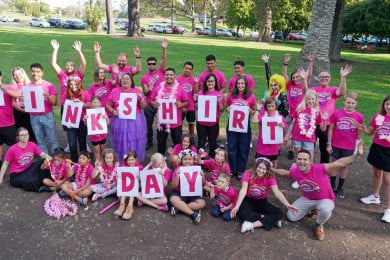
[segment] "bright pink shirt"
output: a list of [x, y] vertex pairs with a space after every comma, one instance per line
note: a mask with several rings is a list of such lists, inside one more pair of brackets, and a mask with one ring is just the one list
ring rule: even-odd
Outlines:
[[226, 174], [231, 175], [230, 168], [228, 164], [228, 163], [225, 162], [224, 169], [222, 170], [222, 165], [218, 164], [214, 159], [207, 159], [209, 160], [204, 160], [204, 167], [208, 169], [210, 172], [210, 176], [207, 181], [210, 182], [214, 183], [214, 181], [218, 179], [219, 176], [222, 171], [226, 173]]
[[331, 143], [332, 141], [332, 146], [343, 149], [354, 150], [356, 145], [357, 133], [357, 123], [362, 124], [364, 123], [363, 116], [359, 112], [355, 111], [351, 113], [347, 113], [344, 108], [342, 108], [337, 110], [331, 115], [329, 120], [331, 124], [334, 124], [334, 129], [332, 138]]
[[[217, 112], [216, 121], [214, 122], [199, 122], [199, 124], [206, 126], [212, 126], [219, 122], [220, 117], [221, 113], [219, 111], [219, 104], [225, 104], [225, 100], [224, 96], [221, 91], [215, 90], [213, 91], [207, 91], [206, 95], [209, 96], [216, 96], [217, 98], [216, 110]], [[203, 90], [198, 92], [198, 95], [205, 95], [203, 91]], [[219, 101], [218, 102], [218, 97], [221, 97], [221, 100]], [[201, 107], [200, 109], [202, 109]], [[199, 110], [199, 107], [198, 108]]]
[[291, 81], [289, 80], [286, 86], [287, 92], [287, 99], [289, 107], [289, 115], [291, 116], [303, 99], [304, 97], [303, 91], [303, 87], [302, 83], [297, 85], [293, 85]]
[[[136, 88], [131, 88], [127, 90], [122, 89], [124, 88], [119, 87], [118, 88], [114, 88], [110, 94], [108, 99], [107, 102], [112, 102], [114, 105], [114, 110], [118, 110], [119, 106], [120, 94], [123, 93], [136, 93], [134, 94], [140, 93], [142, 96], [142, 92], [140, 89]], [[139, 113], [141, 108], [140, 109], [140, 104], [138, 101], [138, 97], [137, 100], [137, 106], [136, 113]]]
[[233, 204], [231, 208], [229, 209], [232, 209], [235, 205], [237, 201], [238, 197], [238, 194], [236, 190], [230, 185], [229, 184], [229, 189], [226, 191], [223, 190], [217, 187], [214, 188], [214, 193], [217, 198], [217, 200], [216, 204], [220, 207], [222, 208], [223, 207], [230, 206], [228, 205]]
[[[279, 144], [264, 144], [262, 138], [262, 121], [263, 117], [267, 116], [267, 117], [271, 116], [267, 113], [263, 113], [265, 114], [259, 114], [258, 118], [259, 124], [259, 135], [257, 144], [256, 151], [257, 154], [273, 156], [271, 155], [278, 155], [279, 151]], [[287, 125], [283, 116], [279, 115], [284, 125], [285, 128]]]
[[[173, 155], [177, 155], [182, 151], [184, 150], [181, 145], [182, 144], [178, 144], [173, 147], [173, 151], [172, 153]], [[197, 153], [197, 151], [196, 147], [192, 146], [190, 147], [191, 151], [192, 151], [196, 153]]]
[[246, 196], [250, 198], [257, 199], [265, 199], [268, 195], [269, 191], [269, 187], [277, 185], [277, 183], [275, 179], [271, 177], [269, 178], [261, 177], [263, 178], [255, 178], [252, 182], [251, 179], [251, 173], [247, 171], [244, 174], [241, 181], [244, 183], [244, 182], [248, 183], [247, 193]]
[[205, 79], [207, 75], [212, 73], [216, 76], [218, 83], [218, 88], [219, 92], [221, 89], [221, 85], [227, 82], [227, 81], [223, 73], [220, 71], [216, 69], [215, 68], [214, 72], [210, 72], [207, 70], [206, 70], [200, 75], [198, 85], [203, 86], [204, 82]]
[[144, 75], [141, 79], [141, 86], [153, 86], [152, 91], [145, 97], [145, 101], [149, 103], [151, 100], [151, 95], [154, 89], [158, 87], [162, 81], [163, 82], [165, 80], [165, 76], [163, 70], [160, 68], [153, 72], [149, 72]]
[[390, 116], [385, 115], [383, 116], [384, 118], [383, 122], [381, 124], [377, 124], [380, 122], [376, 122], [378, 115], [382, 116], [378, 113], [379, 114], [374, 115], [369, 125], [375, 128], [376, 130], [373, 140], [374, 141], [372, 142], [385, 147], [390, 147], [390, 142], [385, 139], [380, 139], [380, 136], [385, 136], [389, 137], [390, 135]]
[[[256, 85], [252, 76], [248, 74], [244, 74], [241, 76], [245, 76], [248, 82], [248, 85], [249, 89], [253, 90]], [[239, 77], [238, 75], [234, 75], [229, 81], [228, 86], [229, 89], [233, 89], [237, 79]]]
[[[165, 82], [166, 81], [162, 82], [160, 86], [156, 88], [154, 88], [151, 96], [151, 100], [156, 100], [160, 89], [163, 88], [163, 92], [162, 99], [170, 99], [170, 94], [173, 88], [167, 88]], [[183, 102], [188, 101], [188, 98], [186, 93], [184, 89], [180, 86], [178, 86], [177, 89], [175, 97], [176, 101], [180, 101]], [[182, 110], [181, 108], [177, 108], [177, 124], [170, 124], [170, 128], [175, 128], [182, 125]]]
[[[128, 73], [130, 73], [132, 77], [133, 77], [139, 73], [133, 75], [133, 70], [134, 66], [126, 66], [123, 68], [122, 68], [118, 66], [118, 69], [120, 78], [122, 78], [123, 74]], [[109, 72], [112, 76], [111, 77], [114, 82], [115, 79], [115, 74], [113, 70], [114, 66], [115, 65], [109, 65], [108, 68], [109, 68]], [[117, 85], [119, 85], [119, 81], [118, 80]]]
[[[168, 183], [170, 182], [171, 178], [171, 170], [168, 168], [166, 168], [164, 172], [163, 177], [166, 181]], [[166, 187], [168, 186], [164, 187], [164, 194], [166, 194], [167, 190], [168, 187]], [[151, 170], [155, 168], [151, 167], [150, 170]]]
[[299, 183], [301, 191], [303, 196], [311, 200], [315, 200], [328, 199], [335, 201], [335, 197], [332, 189], [330, 183], [328, 175], [325, 169], [325, 164], [312, 164], [310, 169], [307, 174], [303, 174], [294, 163], [289, 172], [291, 177]]
[[35, 155], [39, 155], [43, 152], [42, 151], [36, 144], [32, 142], [28, 142], [26, 147], [25, 148], [19, 147], [21, 146], [17, 143], [11, 146], [8, 150], [4, 158], [4, 160], [10, 162], [10, 167], [9, 172], [10, 174], [15, 173], [21, 172], [25, 170], [30, 167], [31, 163], [33, 160]]
[[57, 78], [59, 79], [60, 83], [60, 105], [63, 105], [66, 99], [67, 81], [68, 83], [69, 78], [77, 78], [82, 82], [84, 75], [81, 74], [79, 70], [69, 75], [63, 70], [62, 69], [58, 75], [57, 73]]
[[[307, 132], [310, 127], [310, 124], [312, 116], [312, 110], [308, 108], [298, 113], [296, 109], [291, 116], [295, 119], [296, 119], [295, 125], [291, 139], [304, 142], [308, 142], [315, 143], [316, 138], [315, 137], [315, 127], [313, 133], [310, 138], [300, 133], [301, 130], [299, 126], [299, 115], [303, 114], [304, 116], [304, 127]], [[321, 124], [322, 120], [321, 115], [319, 111], [316, 112], [315, 124], [317, 125]]]
[[[182, 165], [178, 167], [174, 170], [174, 171], [172, 175], [172, 180], [173, 180], [175, 179], [177, 175], [176, 173], [179, 168], [180, 170], [180, 167], [186, 167]], [[175, 188], [172, 189], [175, 191], [180, 192], [180, 176], [179, 179], [178, 186]], [[202, 176], [202, 182], [204, 178]], [[192, 165], [195, 166], [197, 165]]]
[[227, 97], [226, 104], [228, 105], [245, 106], [252, 107], [256, 105], [256, 100], [254, 95], [252, 94], [246, 99], [243, 98], [242, 94], [238, 94], [237, 97], [233, 98], [231, 97], [231, 93], [229, 93]]
[[196, 88], [196, 83], [194, 79], [190, 74], [190, 76], [189, 78], [185, 78], [184, 75], [181, 75], [177, 77], [176, 80], [179, 84], [185, 91], [187, 94], [189, 102], [189, 104], [186, 108], [187, 111], [193, 111], [195, 110], [194, 105], [194, 101], [193, 97], [195, 86]]
[[[315, 91], [316, 92], [318, 96], [319, 106], [321, 113], [327, 112], [329, 116], [330, 115], [334, 112], [335, 108], [336, 100], [340, 97], [336, 95], [336, 93], [339, 88], [337, 87], [328, 87], [324, 88], [320, 86], [316, 86], [318, 87], [311, 87], [310, 89]], [[328, 125], [330, 124], [329, 117], [326, 123]]]
[[46, 169], [50, 170], [51, 175], [54, 179], [59, 181], [67, 178], [68, 170], [68, 169], [65, 158], [60, 165], [56, 165], [54, 160], [51, 160], [50, 163], [50, 167], [48, 163], [46, 166]]
[[91, 179], [91, 184], [95, 184], [97, 180], [93, 179], [92, 180], [92, 175], [94, 168], [89, 162], [86, 166], [82, 167], [77, 163], [72, 167], [75, 177], [75, 181], [78, 189], [85, 185], [88, 179]]
[[[50, 96], [55, 95], [56, 97], [58, 93], [55, 87], [49, 82], [44, 80], [38, 85], [33, 82], [31, 82], [26, 86], [31, 87], [41, 87], [43, 91], [43, 94], [47, 94]], [[53, 106], [52, 106], [47, 98], [44, 98], [44, 105], [45, 111], [43, 112], [30, 112], [31, 115], [34, 115], [47, 114], [53, 111]]]
[[[99, 85], [93, 84], [91, 84], [88, 91], [91, 98], [94, 96], [98, 96], [101, 100], [102, 107], [106, 108], [106, 105], [109, 96], [113, 88], [112, 85], [112, 81], [107, 79], [106, 78], [105, 83], [100, 83]], [[108, 112], [107, 109], [106, 110], [106, 112]]]
[[[82, 89], [81, 92], [81, 96], [82, 100], [80, 100], [81, 102], [85, 104], [86, 103], [90, 102], [91, 100], [89, 93], [84, 89]], [[82, 110], [81, 117], [81, 121], [79, 122], [83, 121], [83, 119], [86, 114], [86, 110], [84, 107]], [[73, 97], [72, 95], [72, 101], [78, 100], [77, 95], [74, 93], [72, 93]]]
[[0, 127], [4, 127], [11, 126], [15, 124], [13, 112], [12, 97], [5, 92], [3, 90], [2, 93], [4, 100], [4, 106], [0, 106]]

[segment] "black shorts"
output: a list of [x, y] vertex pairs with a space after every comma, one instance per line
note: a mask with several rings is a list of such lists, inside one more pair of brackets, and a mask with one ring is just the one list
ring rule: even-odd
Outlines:
[[367, 159], [368, 162], [373, 166], [378, 169], [388, 172], [390, 172], [390, 148], [379, 145], [375, 143], [374, 142], [371, 146]]
[[106, 143], [106, 138], [100, 141], [96, 141], [98, 142], [91, 141], [92, 145], [94, 146], [101, 145]]
[[185, 120], [189, 123], [187, 124], [195, 124], [196, 122], [196, 118], [195, 111], [186, 111], [186, 113], [183, 113], [182, 116], [182, 120], [187, 119]]
[[275, 160], [277, 160], [278, 156], [279, 155], [263, 155], [256, 153], [255, 157], [256, 159], [260, 157], [264, 157], [267, 158], [272, 161]]
[[173, 190], [171, 196], [172, 198], [172, 196], [176, 196], [180, 197], [181, 200], [187, 204], [188, 204], [195, 201], [199, 199], [202, 199], [202, 197], [198, 196], [181, 196], [181, 193], [179, 191]]
[[332, 149], [333, 151], [331, 155], [333, 158], [337, 159], [350, 156], [353, 155], [354, 151], [355, 150], [351, 150], [339, 148], [332, 146]]
[[15, 144], [16, 142], [16, 132], [15, 125], [11, 125], [13, 126], [0, 127], [0, 145], [2, 145], [5, 143], [9, 146], [11, 146]]

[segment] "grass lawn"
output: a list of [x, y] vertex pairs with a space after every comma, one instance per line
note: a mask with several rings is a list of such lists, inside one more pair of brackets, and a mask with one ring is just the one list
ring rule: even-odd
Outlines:
[[[260, 98], [266, 87], [266, 83], [263, 63], [260, 57], [265, 53], [271, 54], [270, 62], [273, 73], [281, 73], [284, 53], [290, 53], [293, 57], [293, 65], [303, 45], [292, 43], [285, 44], [279, 43], [257, 43], [249, 40], [226, 38], [213, 38], [202, 36], [161, 35], [152, 33], [145, 33], [146, 39], [133, 40], [118, 38], [112, 38], [105, 35], [88, 34], [84, 31], [22, 27], [10, 27], [0, 26], [0, 48], [1, 62], [0, 69], [3, 73], [3, 80], [6, 84], [10, 82], [12, 67], [20, 66], [29, 72], [29, 65], [34, 62], [40, 62], [43, 66], [45, 71], [44, 78], [59, 87], [59, 82], [50, 64], [52, 50], [50, 39], [57, 39], [60, 44], [58, 63], [63, 67], [68, 60], [74, 60], [79, 64], [77, 53], [72, 49], [72, 43], [76, 40], [82, 41], [84, 53], [88, 62], [84, 84], [86, 89], [93, 81], [93, 71], [95, 67], [94, 61], [93, 44], [97, 40], [102, 46], [102, 59], [104, 63], [115, 63], [118, 53], [123, 52], [129, 54], [129, 64], [135, 64], [135, 59], [132, 50], [135, 45], [139, 46], [141, 51], [143, 71], [135, 79], [138, 86], [142, 76], [146, 71], [146, 57], [153, 56], [160, 60], [161, 50], [158, 40], [165, 36], [169, 39], [168, 54], [168, 66], [177, 69], [177, 75], [181, 74], [182, 63], [190, 59], [195, 65], [194, 72], [200, 73], [206, 69], [204, 58], [209, 54], [214, 54], [217, 58], [217, 68], [225, 73], [227, 80], [234, 75], [233, 62], [239, 58], [246, 62], [246, 73], [251, 74], [254, 78], [257, 85], [255, 89], [256, 98]], [[360, 98], [357, 110], [364, 114], [366, 125], [374, 114], [380, 110], [381, 103], [385, 95], [390, 94], [390, 54], [369, 53], [365, 54], [359, 53], [355, 50], [345, 49], [342, 53], [342, 57], [346, 60], [340, 64], [335, 64], [331, 66], [332, 85], [339, 85], [339, 67], [348, 64], [353, 64], [353, 73], [348, 77], [347, 82], [348, 89], [358, 92]], [[366, 144], [370, 143], [371, 137], [364, 136]], [[337, 107], [342, 107], [342, 100], [338, 100]], [[57, 107], [56, 111], [57, 117], [59, 112]]]

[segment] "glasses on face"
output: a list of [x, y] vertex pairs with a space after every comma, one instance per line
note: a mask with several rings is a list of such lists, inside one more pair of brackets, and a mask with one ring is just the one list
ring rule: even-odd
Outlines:
[[207, 83], [214, 83], [216, 81], [214, 80], [207, 80]]
[[331, 77], [329, 76], [320, 76], [317, 78], [322, 79], [329, 79]]
[[156, 65], [156, 63], [148, 63], [149, 66]]
[[22, 137], [29, 136], [28, 132], [27, 134], [20, 134], [19, 137]]

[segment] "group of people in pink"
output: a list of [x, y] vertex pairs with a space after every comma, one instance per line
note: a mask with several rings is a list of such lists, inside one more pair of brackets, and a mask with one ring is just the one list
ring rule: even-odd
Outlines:
[[[297, 68], [289, 76], [287, 72], [291, 56], [285, 54], [282, 75], [271, 73], [268, 54], [263, 56], [268, 87], [262, 96], [256, 98], [254, 89], [256, 85], [251, 75], [245, 73], [245, 61], [239, 60], [234, 62], [235, 75], [228, 82], [223, 73], [216, 68], [217, 63], [215, 55], [208, 55], [205, 60], [207, 69], [199, 75], [193, 74], [194, 64], [190, 61], [184, 62], [182, 75], [178, 76], [175, 69], [167, 66], [167, 39], [161, 41], [162, 52], [160, 65], [155, 57], [146, 58], [147, 71], [140, 80], [142, 86], [136, 86], [134, 79], [142, 70], [140, 49], [136, 46], [133, 50], [136, 66], [128, 66], [128, 55], [120, 53], [115, 65], [104, 64], [100, 56], [102, 45], [94, 43], [95, 68], [92, 82], [87, 90], [83, 84], [87, 63], [82, 51], [82, 42], [76, 41], [73, 46], [81, 62], [78, 70], [74, 61], [67, 61], [64, 71], [56, 62], [60, 44], [55, 40], [50, 41], [53, 48], [51, 64], [59, 80], [61, 114], [63, 118], [69, 102], [78, 103], [82, 109], [79, 125], [75, 127], [63, 125], [68, 140], [70, 161], [58, 142], [53, 107], [57, 105], [58, 91], [55, 85], [43, 79], [44, 71], [41, 64], [33, 63], [30, 67], [31, 81], [23, 68], [12, 68], [12, 83], [0, 85], [0, 158], [3, 158], [3, 144], [10, 146], [1, 162], [0, 185], [8, 168], [11, 186], [30, 191], [58, 191], [59, 197], [67, 197], [85, 207], [90, 196], [93, 201], [117, 194], [117, 171], [120, 166], [138, 168], [141, 175], [147, 170], [158, 169], [164, 188], [164, 195], [156, 198], [145, 198], [140, 191], [137, 196], [119, 196], [119, 208], [113, 213], [128, 221], [135, 212], [134, 207], [146, 205], [161, 211], [169, 211], [173, 217], [179, 212], [186, 214], [196, 224], [200, 223], [207, 196], [217, 200], [210, 213], [227, 221], [238, 216], [242, 221], [241, 232], [249, 232], [259, 227], [269, 230], [275, 226], [280, 227], [283, 216], [282, 210], [268, 202], [269, 189], [287, 209], [287, 219], [294, 222], [309, 214], [317, 215], [314, 233], [319, 240], [324, 239], [324, 224], [331, 217], [336, 198], [345, 198], [344, 186], [349, 165], [363, 154], [362, 132], [375, 136], [367, 159], [374, 169], [373, 193], [360, 201], [366, 204], [380, 204], [379, 191], [384, 178], [386, 206], [382, 221], [390, 223], [390, 95], [384, 99], [379, 113], [374, 115], [367, 129], [362, 116], [356, 109], [359, 96], [354, 92], [347, 92], [346, 78], [353, 70], [348, 65], [340, 69], [340, 86], [330, 86], [331, 76], [326, 70], [317, 75], [319, 86], [309, 87], [315, 55], [307, 54], [308, 68]], [[180, 183], [183, 167], [201, 166], [203, 196], [183, 196]], [[94, 154], [87, 152], [88, 115], [87, 109], [104, 109], [103, 121], [110, 128], [107, 133], [89, 135]], [[291, 204], [278, 187], [276, 175], [289, 176], [295, 181], [291, 186], [301, 189], [303, 195]], [[44, 109], [40, 112], [25, 111], [29, 101], [25, 93], [31, 88], [39, 88], [42, 92]], [[277, 167], [281, 147], [287, 147], [289, 158], [297, 160], [288, 171]], [[131, 119], [123, 117], [123, 96], [133, 93], [135, 117]], [[251, 121], [259, 126], [255, 158], [249, 158], [252, 141]], [[226, 146], [220, 142], [220, 120], [227, 111]], [[145, 163], [146, 150], [154, 148], [154, 128], [156, 128], [156, 152], [152, 155], [149, 163]], [[313, 164], [314, 152], [317, 139], [319, 138], [320, 164]], [[233, 176], [242, 182], [238, 193], [231, 183]], [[270, 142], [270, 124], [277, 135], [278, 142]], [[336, 100], [343, 97], [344, 108], [335, 110]], [[188, 121], [188, 134], [183, 133], [183, 120]], [[172, 147], [166, 147], [169, 134], [172, 140]], [[166, 117], [174, 115], [168, 124]]]

